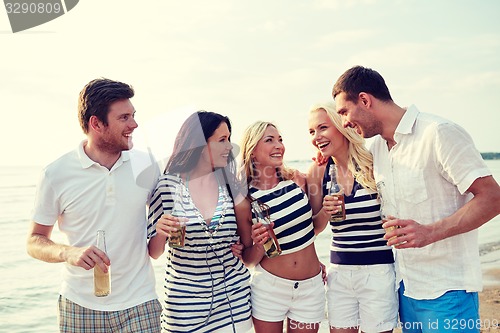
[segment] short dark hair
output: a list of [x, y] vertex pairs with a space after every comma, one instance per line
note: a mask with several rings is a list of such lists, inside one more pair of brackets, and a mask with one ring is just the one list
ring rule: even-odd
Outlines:
[[134, 94], [134, 90], [130, 85], [117, 81], [110, 80], [105, 78], [99, 78], [91, 81], [83, 88], [79, 95], [78, 110], [79, 121], [83, 131], [86, 135], [88, 132], [88, 127], [90, 116], [95, 116], [107, 126], [108, 122], [107, 117], [110, 105], [117, 101], [133, 98]]
[[339, 94], [343, 92], [346, 93], [346, 100], [348, 101], [357, 102], [359, 97], [359, 93], [364, 92], [373, 95], [374, 97], [383, 101], [392, 101], [392, 98], [383, 78], [378, 72], [370, 68], [366, 68], [362, 66], [356, 66], [349, 69], [340, 76], [334, 85], [332, 94], [334, 99]]

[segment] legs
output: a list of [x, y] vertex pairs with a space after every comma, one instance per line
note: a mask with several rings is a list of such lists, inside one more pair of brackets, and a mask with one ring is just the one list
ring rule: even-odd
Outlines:
[[254, 316], [253, 321], [253, 322], [255, 333], [282, 333], [283, 331], [283, 321], [273, 322], [264, 321], [257, 319]]
[[[296, 321], [292, 319], [288, 318], [287, 321], [287, 333], [317, 333], [319, 329], [321, 323], [304, 323]], [[283, 333], [283, 321], [274, 322], [270, 322], [259, 320], [254, 317], [253, 321], [255, 333]]]

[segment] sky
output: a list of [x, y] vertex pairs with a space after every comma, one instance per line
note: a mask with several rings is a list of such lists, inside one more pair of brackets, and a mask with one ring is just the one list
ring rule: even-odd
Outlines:
[[130, 83], [137, 93], [132, 100], [139, 125], [133, 140], [139, 148], [150, 147], [159, 158], [169, 155], [177, 129], [184, 115], [202, 109], [227, 115], [233, 123], [232, 141], [238, 143], [245, 128], [257, 120], [273, 121], [280, 129], [286, 147], [285, 160], [309, 160], [314, 154], [308, 132], [308, 110], [314, 103], [331, 100], [331, 90], [337, 78], [351, 66], [361, 65], [375, 69], [384, 77], [396, 104], [403, 106], [414, 104], [423, 112], [433, 113], [452, 120], [467, 129], [481, 152], [500, 151], [500, 41], [500, 2], [496, 0], [328, 0], [178, 1], [82, 0], [70, 11], [55, 20], [19, 33], [12, 33], [6, 12], [0, 7], [0, 107], [2, 126], [0, 132], [1, 156], [0, 165], [44, 165], [77, 146], [84, 137], [77, 118], [77, 97], [84, 85], [94, 78], [103, 77]]

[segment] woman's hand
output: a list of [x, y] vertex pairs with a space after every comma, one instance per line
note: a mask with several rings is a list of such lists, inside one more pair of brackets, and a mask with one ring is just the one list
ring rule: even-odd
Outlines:
[[323, 210], [327, 213], [331, 215], [336, 213], [340, 210], [342, 202], [342, 201], [338, 199], [341, 197], [337, 196], [326, 195], [323, 199]]
[[234, 256], [240, 259], [240, 260], [244, 260], [242, 258], [244, 247], [243, 243], [242, 245], [239, 239], [233, 244], [231, 244], [231, 250]]
[[[260, 222], [253, 225], [252, 226], [252, 232], [251, 237], [254, 243], [255, 244], [264, 245], [269, 238], [270, 236], [268, 232], [268, 227], [262, 223]], [[274, 223], [272, 221], [269, 227], [273, 227]]]
[[327, 164], [328, 160], [331, 157], [327, 156], [323, 156], [318, 150], [316, 157], [312, 157], [312, 160], [319, 166], [321, 166]]
[[326, 266], [321, 262], [320, 261], [321, 274], [322, 272], [322, 278], [325, 285], [327, 282], [327, 273]]
[[179, 229], [180, 222], [187, 222], [188, 220], [187, 218], [183, 217], [175, 217], [169, 214], [164, 214], [158, 220], [156, 225], [156, 229], [157, 233], [164, 236], [168, 238]]

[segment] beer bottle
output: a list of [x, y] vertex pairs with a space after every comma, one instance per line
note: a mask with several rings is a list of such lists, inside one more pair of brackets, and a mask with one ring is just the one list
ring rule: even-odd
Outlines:
[[269, 238], [264, 245], [265, 253], [267, 257], [272, 258], [277, 256], [281, 254], [281, 249], [278, 242], [273, 229], [271, 225], [271, 222], [267, 214], [265, 214], [262, 208], [256, 200], [252, 201], [251, 205], [255, 215], [254, 224], [261, 222], [267, 229], [268, 235], [269, 233]]
[[[94, 292], [95, 296], [100, 297], [109, 296], [111, 289], [110, 269], [109, 265], [106, 274], [98, 265], [94, 265]], [[104, 230], [97, 230], [96, 247], [106, 253], [105, 233]]]
[[345, 211], [344, 192], [342, 185], [338, 181], [338, 171], [335, 165], [331, 163], [329, 170], [329, 174], [331, 181], [328, 193], [328, 195], [332, 196], [336, 196], [343, 202], [339, 208], [338, 212], [332, 214], [330, 218], [330, 222], [338, 222], [342, 221], [346, 219]]

